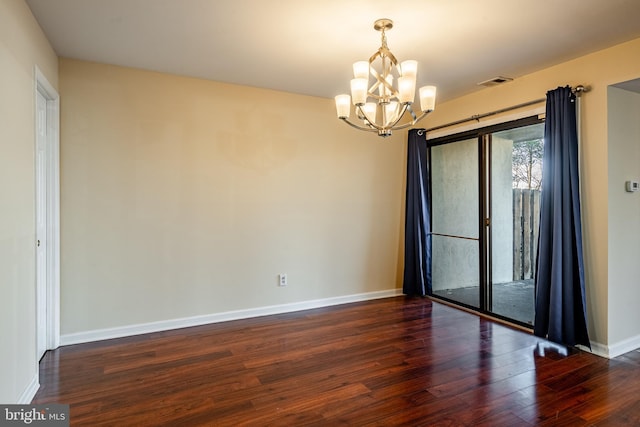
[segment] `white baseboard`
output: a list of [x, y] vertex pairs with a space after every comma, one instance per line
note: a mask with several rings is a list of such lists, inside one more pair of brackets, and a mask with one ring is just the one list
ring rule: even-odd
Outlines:
[[20, 396], [18, 400], [17, 404], [30, 404], [37, 392], [40, 386], [39, 379], [39, 375], [40, 374], [36, 373], [29, 384]]
[[597, 355], [603, 357], [611, 359], [617, 357], [626, 353], [633, 350], [640, 349], [640, 335], [635, 336], [624, 340], [607, 346], [603, 344], [595, 342], [591, 342], [592, 353]]
[[402, 289], [390, 289], [392, 290], [379, 291], [313, 300], [299, 302], [218, 313], [139, 324], [60, 335], [60, 342], [62, 346], [123, 337], [182, 328], [269, 315], [285, 313], [349, 303], [397, 296], [402, 294]]
[[612, 358], [622, 355], [630, 351], [640, 348], [640, 335], [629, 338], [619, 342], [609, 345], [609, 357]]
[[585, 351], [604, 358], [610, 358], [609, 354], [609, 350], [607, 346], [603, 344], [596, 342], [592, 341], [590, 342], [591, 346], [591, 350], [590, 351], [587, 347], [581, 346], [577, 346], [581, 349]]

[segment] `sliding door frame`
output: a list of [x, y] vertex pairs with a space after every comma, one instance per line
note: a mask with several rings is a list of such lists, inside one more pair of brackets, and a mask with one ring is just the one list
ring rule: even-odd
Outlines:
[[[471, 306], [430, 292], [429, 296], [436, 299], [440, 299], [456, 305], [524, 327], [532, 330], [532, 325], [492, 312], [493, 298], [492, 286], [491, 215], [491, 156], [492, 133], [537, 124], [544, 122], [544, 117], [540, 115], [532, 116], [479, 128], [432, 139], [427, 139], [427, 144], [429, 168], [429, 183], [428, 188], [429, 200], [433, 200], [432, 195], [432, 148], [438, 146], [465, 140], [476, 139], [478, 143], [478, 188], [479, 212], [478, 216], [479, 272], [479, 307]], [[433, 230], [433, 222], [429, 228]], [[429, 221], [433, 221], [432, 215]]]

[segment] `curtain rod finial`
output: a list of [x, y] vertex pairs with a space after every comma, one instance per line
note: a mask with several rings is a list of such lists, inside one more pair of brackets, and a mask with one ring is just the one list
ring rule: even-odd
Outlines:
[[575, 95], [579, 96], [583, 93], [589, 92], [591, 88], [589, 87], [591, 86], [579, 85], [573, 88], [572, 87], [572, 91]]

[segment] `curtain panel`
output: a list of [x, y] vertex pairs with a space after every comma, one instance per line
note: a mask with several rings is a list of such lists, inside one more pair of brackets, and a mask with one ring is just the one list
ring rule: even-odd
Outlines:
[[405, 257], [403, 281], [403, 293], [412, 296], [424, 296], [431, 293], [431, 255], [430, 204], [428, 191], [429, 167], [427, 144], [424, 129], [412, 129], [408, 134], [406, 197], [405, 238]]
[[534, 326], [534, 334], [552, 341], [571, 346], [578, 344], [590, 347], [586, 321], [586, 310], [578, 167], [578, 141], [576, 121], [576, 98], [569, 86], [558, 88], [547, 93], [543, 162], [539, 241], [535, 280], [536, 294], [536, 304]]

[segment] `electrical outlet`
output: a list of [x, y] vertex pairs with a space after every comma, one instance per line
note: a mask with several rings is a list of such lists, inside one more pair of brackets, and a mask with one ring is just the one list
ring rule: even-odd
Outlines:
[[283, 273], [281, 274], [279, 274], [279, 286], [287, 286], [288, 282], [287, 281], [287, 274]]

